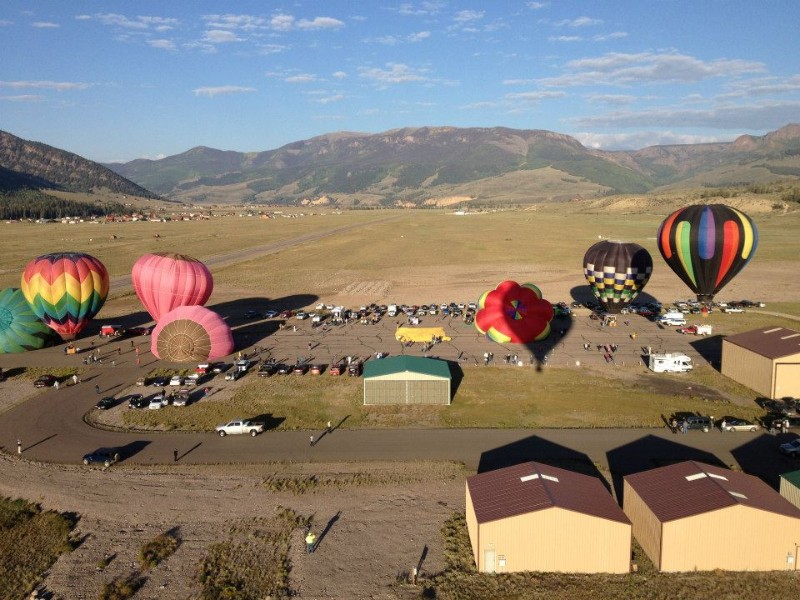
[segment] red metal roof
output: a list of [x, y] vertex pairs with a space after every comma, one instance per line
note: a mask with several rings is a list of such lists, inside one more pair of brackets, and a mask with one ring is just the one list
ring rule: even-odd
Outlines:
[[780, 358], [800, 353], [800, 332], [790, 329], [774, 326], [765, 327], [728, 336], [724, 338], [724, 342], [731, 343], [770, 359]]
[[687, 461], [623, 477], [662, 523], [736, 505], [742, 505], [800, 519], [800, 510], [789, 502], [759, 478], [743, 473], [694, 461]]
[[483, 523], [545, 509], [557, 507], [623, 523], [631, 523], [599, 479], [593, 477], [535, 462], [527, 462], [513, 466], [475, 475], [467, 478], [467, 485], [478, 523]]

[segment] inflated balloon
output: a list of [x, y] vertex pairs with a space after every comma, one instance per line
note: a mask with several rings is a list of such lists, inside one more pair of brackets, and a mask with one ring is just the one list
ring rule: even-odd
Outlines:
[[21, 290], [17, 288], [7, 288], [0, 291], [0, 353], [15, 353], [39, 349], [47, 345], [55, 339], [53, 332], [30, 308]]
[[593, 245], [585, 253], [583, 267], [585, 276], [594, 294], [607, 312], [616, 313], [629, 304], [639, 293], [651, 277], [653, 265], [652, 258], [648, 251], [638, 244], [604, 240]]
[[33, 312], [47, 325], [55, 331], [65, 340], [72, 340], [102, 308], [109, 290], [109, 278], [107, 270], [101, 261], [94, 257], [83, 253], [54, 253], [41, 256], [28, 263], [22, 275], [21, 288], [25, 298]]
[[554, 316], [554, 311], [550, 302], [543, 300], [541, 292], [537, 286], [529, 283], [521, 285], [513, 281], [503, 281], [495, 288], [484, 293], [479, 300], [475, 321], [476, 329], [494, 341], [500, 343], [517, 343], [521, 344], [542, 340], [550, 334], [550, 322]]
[[213, 278], [207, 267], [197, 259], [186, 255], [171, 253], [155, 253], [141, 256], [133, 266], [131, 277], [133, 288], [143, 306], [157, 322], [164, 314], [180, 306], [204, 305], [213, 291]]
[[173, 362], [193, 362], [217, 359], [230, 354], [234, 347], [231, 329], [218, 314], [202, 306], [193, 305], [179, 307], [163, 315], [152, 332], [151, 351], [158, 358]]
[[757, 228], [751, 219], [739, 210], [723, 205], [693, 205], [675, 211], [662, 222], [657, 233], [657, 243], [664, 260], [697, 296], [700, 302], [710, 302], [715, 294], [743, 269], [753, 256], [758, 244]]

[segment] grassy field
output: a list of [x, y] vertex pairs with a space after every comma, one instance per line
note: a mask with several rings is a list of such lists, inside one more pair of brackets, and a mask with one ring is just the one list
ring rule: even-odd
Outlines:
[[595, 373], [577, 378], [574, 371], [554, 368], [539, 372], [529, 369], [473, 368], [460, 383], [451, 406], [363, 406], [363, 381], [359, 378], [293, 377], [252, 378], [231, 399], [216, 401], [211, 398], [186, 407], [170, 407], [157, 411], [128, 411], [123, 414], [126, 426], [175, 430], [212, 430], [215, 425], [243, 416], [267, 420], [268, 425], [280, 430], [312, 429], [324, 427], [328, 420], [336, 424], [347, 416], [344, 428], [400, 428], [439, 427], [472, 428], [660, 427], [672, 413], [688, 411], [719, 416], [728, 415], [754, 419], [762, 412], [755, 404], [745, 406], [734, 404], [714, 391], [718, 389], [737, 397], [748, 390], [729, 382], [709, 367], [698, 370], [675, 387], [673, 377], [658, 378], [664, 385], [654, 386], [651, 379], [622, 380]]

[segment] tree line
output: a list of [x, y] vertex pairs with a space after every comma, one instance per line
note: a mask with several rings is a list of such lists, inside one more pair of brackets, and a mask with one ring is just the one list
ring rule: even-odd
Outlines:
[[121, 204], [113, 202], [102, 204], [80, 202], [58, 198], [41, 192], [37, 190], [19, 190], [12, 193], [6, 192], [0, 192], [0, 219], [5, 220], [34, 219], [60, 219], [66, 217], [72, 217], [87, 218], [107, 215], [112, 213], [121, 214], [129, 211]]

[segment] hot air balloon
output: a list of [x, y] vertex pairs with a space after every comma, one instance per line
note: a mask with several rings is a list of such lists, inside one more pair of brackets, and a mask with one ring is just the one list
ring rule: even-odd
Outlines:
[[594, 294], [607, 312], [616, 313], [626, 306], [636, 297], [646, 284], [651, 276], [653, 264], [652, 258], [648, 251], [638, 244], [604, 240], [592, 245], [585, 254], [583, 263], [584, 275]]
[[675, 211], [662, 222], [657, 233], [657, 243], [664, 260], [697, 296], [699, 302], [711, 302], [714, 295], [739, 273], [754, 255], [758, 241], [757, 228], [751, 219], [740, 211], [724, 205], [693, 205]]
[[155, 253], [141, 256], [133, 266], [131, 277], [133, 287], [140, 301], [155, 321], [159, 321], [162, 315], [180, 306], [203, 305], [211, 295], [213, 288], [213, 278], [207, 267], [197, 259], [186, 255], [171, 253]]
[[212, 360], [228, 355], [233, 351], [233, 339], [231, 329], [218, 314], [202, 306], [193, 305], [178, 307], [162, 316], [152, 333], [151, 351], [158, 358], [174, 362], [192, 362]]
[[47, 325], [55, 331], [65, 340], [72, 340], [102, 308], [109, 290], [109, 276], [103, 263], [95, 257], [82, 253], [54, 253], [41, 256], [28, 263], [22, 275], [21, 289], [32, 311]]
[[513, 281], [502, 281], [495, 289], [486, 291], [479, 300], [475, 321], [476, 329], [497, 343], [516, 343], [521, 344], [542, 340], [550, 334], [550, 322], [554, 316], [554, 311], [550, 302], [543, 300], [541, 292], [537, 286], [529, 283], [521, 285]]
[[20, 289], [16, 288], [7, 288], [0, 291], [0, 353], [15, 353], [39, 349], [45, 346], [54, 339], [53, 331], [32, 311]]

